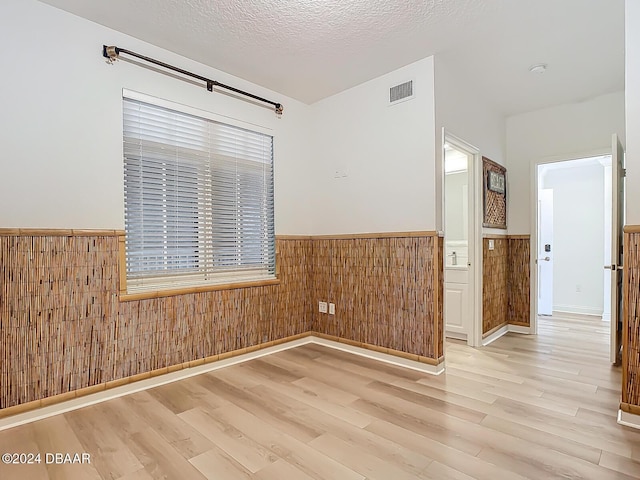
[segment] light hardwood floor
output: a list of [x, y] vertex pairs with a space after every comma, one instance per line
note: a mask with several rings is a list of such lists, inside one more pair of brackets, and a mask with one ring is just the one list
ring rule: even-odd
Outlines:
[[[321, 479], [427, 479], [484, 480], [553, 479], [640, 479], [640, 432], [615, 424], [621, 386], [620, 371], [608, 364], [608, 324], [592, 318], [554, 317], [540, 320], [540, 336], [507, 335], [487, 347], [475, 350], [459, 342], [447, 342], [447, 373], [437, 377], [389, 365], [320, 346], [308, 345], [1, 432], [0, 452], [41, 452], [43, 463], [36, 465], [0, 465], [0, 479], [252, 479], [270, 480]], [[90, 465], [45, 465], [46, 452], [90, 453]]]

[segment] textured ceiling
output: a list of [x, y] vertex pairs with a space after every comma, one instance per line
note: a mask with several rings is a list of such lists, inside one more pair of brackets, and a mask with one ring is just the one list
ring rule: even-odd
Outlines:
[[[476, 88], [499, 111], [510, 114], [583, 99], [622, 89], [624, 85], [624, 0], [249, 0], [40, 0], [52, 5], [305, 102], [311, 103], [430, 55], [438, 54], [448, 66]], [[527, 72], [529, 65], [541, 62], [550, 64], [547, 73], [536, 77]]]

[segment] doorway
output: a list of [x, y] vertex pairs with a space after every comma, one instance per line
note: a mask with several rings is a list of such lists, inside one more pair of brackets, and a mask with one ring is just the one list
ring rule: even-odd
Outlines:
[[620, 335], [621, 275], [621, 241], [623, 185], [624, 168], [622, 168], [624, 153], [615, 134], [611, 150], [569, 158], [534, 163], [532, 197], [535, 212], [533, 216], [531, 297], [532, 301], [532, 333], [538, 333], [538, 316], [569, 315], [590, 316], [599, 323], [594, 324], [602, 333], [608, 332], [612, 363], [617, 363], [619, 356]]
[[465, 340], [470, 347], [479, 345], [478, 319], [481, 314], [479, 289], [480, 283], [478, 276], [481, 272], [481, 266], [478, 262], [482, 258], [477, 251], [479, 244], [479, 214], [477, 197], [478, 187], [476, 177], [478, 171], [479, 153], [477, 149], [445, 131], [443, 146], [443, 214], [444, 236], [444, 311], [445, 337]]
[[538, 283], [537, 314], [549, 316], [554, 312], [589, 315], [610, 318], [610, 280], [602, 267], [608, 263], [611, 250], [611, 195], [607, 185], [611, 185], [611, 155], [604, 155], [538, 165], [538, 194], [537, 263]]

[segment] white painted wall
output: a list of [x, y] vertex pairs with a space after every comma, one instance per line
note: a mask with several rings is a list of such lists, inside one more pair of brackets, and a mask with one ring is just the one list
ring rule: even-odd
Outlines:
[[461, 172], [449, 173], [445, 174], [445, 214], [446, 240], [468, 242], [468, 204], [467, 199], [468, 179], [467, 170]]
[[[506, 122], [508, 185], [509, 189], [508, 206], [508, 230], [510, 234], [531, 234], [531, 164], [543, 159], [560, 158], [569, 159], [589, 156], [594, 153], [611, 150], [611, 134], [618, 133], [624, 145], [625, 133], [625, 91], [603, 95], [580, 103], [567, 104], [509, 117]], [[627, 195], [632, 195], [633, 188], [628, 184]], [[640, 131], [640, 111], [637, 127]], [[640, 185], [640, 170], [638, 173], [638, 185]], [[638, 213], [640, 223], [640, 207]]]
[[[0, 103], [2, 116], [0, 170], [0, 227], [45, 228], [87, 228], [122, 229], [124, 225], [123, 195], [121, 90], [127, 88], [271, 128], [275, 137], [275, 180], [276, 234], [309, 234], [312, 230], [308, 207], [309, 193], [308, 156], [308, 106], [206, 66], [33, 0], [3, 0], [0, 4], [0, 44], [4, 45], [3, 54], [4, 67], [0, 79]], [[114, 44], [158, 59], [283, 103], [285, 112], [278, 120], [272, 110], [198, 87], [123, 61], [109, 67], [101, 55], [102, 44]]]
[[[473, 84], [473, 79], [463, 78], [453, 72], [448, 65], [447, 60], [441, 56], [435, 56], [435, 96], [436, 118], [436, 170], [439, 180], [437, 184], [437, 221], [438, 229], [442, 228], [441, 178], [442, 156], [442, 141], [441, 132], [443, 127], [450, 133], [479, 149], [482, 155], [500, 164], [505, 165], [505, 149], [506, 145], [504, 117], [495, 111], [484, 102], [482, 92], [478, 92]], [[490, 229], [482, 229], [486, 233], [505, 233], [501, 230]], [[510, 187], [509, 182], [511, 173], [507, 172], [507, 187], [509, 196]]]
[[554, 260], [553, 267], [553, 310], [577, 313], [602, 315], [604, 303], [603, 264], [605, 211], [604, 204], [604, 167], [599, 164], [594, 165], [554, 169], [548, 171], [543, 175], [542, 188], [553, 190], [553, 237], [552, 252]]
[[[121, 148], [121, 89], [127, 88], [272, 128], [276, 139], [276, 232], [282, 234], [342, 233], [441, 229], [442, 225], [441, 188], [441, 126], [479, 148], [483, 154], [503, 165], [508, 157], [509, 225], [510, 233], [529, 233], [529, 162], [534, 158], [607, 146], [609, 133], [623, 131], [624, 93], [606, 95], [590, 101], [510, 118], [508, 122], [509, 142], [504, 156], [505, 132], [502, 118], [483, 104], [469, 82], [450, 74], [444, 61], [430, 57], [315, 104], [310, 107], [250, 83], [33, 0], [4, 0], [0, 5], [0, 40], [4, 46], [4, 68], [0, 86], [3, 123], [0, 139], [3, 149], [0, 180], [0, 227], [47, 228], [123, 228], [123, 190]], [[284, 103], [285, 115], [278, 120], [271, 110], [215, 93], [123, 61], [109, 67], [99, 53], [103, 43], [120, 45]], [[415, 81], [416, 99], [391, 107], [386, 106], [388, 87], [411, 78]], [[640, 156], [640, 147], [631, 144], [628, 194], [630, 210], [638, 210], [635, 223], [640, 223], [640, 201], [632, 202], [640, 188], [640, 169], [633, 168], [633, 156]], [[640, 107], [629, 110], [629, 127], [640, 131]], [[627, 81], [628, 102], [639, 105], [640, 89], [634, 94], [635, 81]], [[628, 57], [630, 79], [640, 75], [640, 60]], [[640, 40], [633, 31], [627, 31], [628, 48], [640, 50]], [[637, 5], [628, 5], [632, 16], [640, 16]], [[335, 170], [348, 176], [334, 179]]]
[[626, 148], [626, 167], [627, 171], [626, 186], [626, 211], [627, 215], [625, 223], [629, 225], [640, 225], [640, 31], [638, 27], [640, 20], [640, 3], [636, 0], [626, 0], [625, 7], [625, 72], [626, 120], [627, 139]]
[[[435, 230], [435, 183], [435, 140], [433, 58], [429, 57], [311, 105], [312, 124], [311, 155], [313, 162], [310, 190], [314, 234], [328, 234]], [[389, 88], [409, 80], [414, 80], [414, 99], [388, 107]]]

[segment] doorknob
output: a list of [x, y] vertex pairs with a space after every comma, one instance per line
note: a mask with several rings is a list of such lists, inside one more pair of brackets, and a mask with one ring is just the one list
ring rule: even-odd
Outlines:
[[546, 257], [538, 259], [542, 261], [546, 261], [548, 262], [550, 261], [550, 257], [548, 256]]

